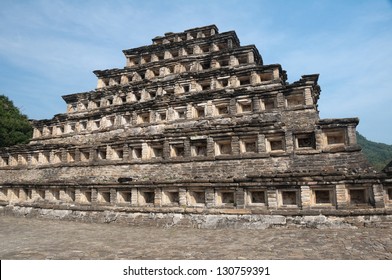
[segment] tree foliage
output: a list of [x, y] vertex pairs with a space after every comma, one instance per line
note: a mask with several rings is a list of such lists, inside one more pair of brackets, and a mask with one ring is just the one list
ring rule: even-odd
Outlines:
[[27, 143], [31, 139], [32, 135], [32, 127], [26, 115], [23, 115], [18, 108], [14, 106], [13, 102], [7, 97], [3, 95], [0, 95], [0, 147], [8, 147], [16, 144], [20, 144]]
[[362, 150], [369, 162], [375, 169], [381, 171], [392, 159], [392, 145], [388, 145], [383, 143], [378, 143], [367, 140], [366, 138], [357, 132], [357, 142], [362, 148]]

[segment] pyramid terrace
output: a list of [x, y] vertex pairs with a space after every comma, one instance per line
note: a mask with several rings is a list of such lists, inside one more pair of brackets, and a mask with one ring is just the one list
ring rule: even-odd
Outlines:
[[355, 213], [385, 213], [392, 208], [392, 173], [375, 172], [366, 161], [356, 140], [357, 118], [331, 119], [320, 119], [317, 105], [321, 91], [318, 82], [319, 74], [304, 75], [297, 81], [289, 83], [285, 72], [280, 64], [265, 65], [255, 45], [241, 46], [235, 31], [219, 33], [215, 24], [155, 37], [150, 45], [124, 50], [125, 67], [93, 71], [97, 78], [97, 88], [91, 91], [65, 95], [66, 112], [49, 119], [33, 121], [34, 130], [33, 138], [29, 144], [0, 149], [0, 205], [28, 208], [130, 212], [228, 214], [272, 214], [291, 215]]

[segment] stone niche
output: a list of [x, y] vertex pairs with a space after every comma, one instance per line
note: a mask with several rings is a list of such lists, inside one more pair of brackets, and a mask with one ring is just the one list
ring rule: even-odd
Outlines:
[[90, 204], [92, 201], [92, 190], [90, 189], [80, 189], [78, 194], [77, 197], [77, 202], [83, 204]]
[[0, 188], [0, 201], [8, 201], [8, 188]]
[[191, 141], [191, 156], [195, 157], [196, 156], [206, 156], [207, 154], [207, 139], [197, 139], [199, 140], [195, 140]]
[[193, 189], [187, 191], [187, 204], [190, 206], [199, 206], [204, 207], [206, 202], [206, 198], [205, 191], [204, 189]]
[[311, 204], [314, 206], [322, 206], [320, 207], [327, 206], [335, 206], [336, 204], [336, 200], [335, 193], [336, 193], [335, 189], [331, 187], [329, 188], [324, 188], [316, 187], [311, 189]]
[[98, 189], [97, 194], [97, 203], [108, 204], [111, 202], [110, 191], [111, 190], [104, 188], [106, 189]]
[[60, 191], [60, 194], [61, 200], [68, 202], [74, 202], [76, 199], [76, 192], [74, 188], [67, 188], [67, 189]]
[[296, 208], [300, 206], [300, 194], [299, 190], [295, 189], [282, 189], [278, 191], [278, 205], [279, 207]]
[[365, 187], [349, 187], [348, 190], [348, 194], [349, 202], [350, 206], [359, 206], [368, 205], [370, 202], [370, 192], [369, 188]]
[[170, 145], [170, 157], [184, 157], [184, 147], [183, 143], [174, 143]]
[[241, 138], [240, 141], [240, 149], [241, 153], [257, 153], [257, 136], [253, 136], [255, 137], [251, 137]]
[[71, 151], [67, 151], [67, 162], [74, 162], [76, 157], [76, 155], [75, 150]]
[[27, 201], [31, 200], [32, 196], [32, 190], [28, 188], [20, 188], [19, 191], [19, 200], [22, 201]]
[[167, 120], [167, 111], [165, 110], [159, 110], [161, 111], [157, 111], [156, 114], [156, 121], [159, 122], [163, 122]]
[[187, 115], [186, 107], [176, 107], [178, 108], [174, 108], [172, 118], [173, 116], [173, 120], [181, 120], [186, 119], [186, 113]]
[[150, 113], [142, 113], [137, 116], [137, 123], [140, 124], [146, 124], [150, 123]]
[[38, 189], [33, 189], [32, 192], [32, 200], [36, 201], [40, 201], [45, 199], [45, 190], [40, 188], [36, 188]]
[[246, 197], [246, 204], [252, 206], [267, 206], [267, 193], [265, 189], [251, 189], [246, 192], [247, 196]]
[[93, 119], [95, 120], [91, 120], [90, 123], [90, 127], [92, 131], [100, 129], [100, 125], [101, 121], [100, 119]]
[[132, 194], [131, 190], [123, 189], [118, 189], [117, 192], [117, 203], [122, 204], [131, 204], [132, 200]]
[[9, 158], [8, 156], [4, 156], [4, 155], [0, 157], [0, 167], [7, 166], [9, 165]]
[[26, 165], [28, 162], [28, 158], [27, 154], [20, 154], [18, 157], [18, 164], [22, 165]]
[[142, 150], [143, 152], [142, 145], [138, 145], [136, 146], [131, 146], [130, 149], [131, 158], [134, 159], [142, 159], [142, 154], [143, 156]]
[[206, 115], [206, 111], [205, 104], [199, 104], [194, 106], [193, 115], [194, 118], [204, 118]]
[[179, 204], [179, 190], [177, 189], [169, 189], [162, 191], [162, 205], [167, 206], [178, 206]]
[[229, 114], [229, 104], [227, 103], [217, 103], [219, 104], [215, 104], [214, 113], [215, 116], [225, 116]]
[[303, 93], [298, 93], [294, 94], [291, 94], [285, 97], [286, 108], [287, 107], [293, 107], [298, 106], [305, 105], [305, 98]]
[[275, 97], [268, 97], [270, 98], [265, 98], [261, 99], [260, 104], [260, 106], [261, 110], [266, 111], [270, 111], [276, 108], [277, 108], [277, 102]]
[[387, 186], [384, 190], [384, 199], [386, 207], [391, 208], [392, 206], [392, 186]]
[[216, 190], [215, 197], [215, 204], [218, 206], [234, 206], [235, 204], [235, 195], [234, 190], [229, 190], [224, 189], [220, 190]]
[[56, 188], [52, 188], [54, 189], [49, 189], [45, 191], [45, 199], [49, 201], [59, 201], [60, 199], [60, 190]]
[[114, 160], [122, 160], [124, 157], [124, 150], [122, 146], [116, 146], [111, 149], [111, 159]]
[[266, 136], [266, 148], [267, 152], [281, 152], [285, 150], [285, 146], [284, 137], [280, 135], [273, 135], [271, 136]]
[[150, 189], [143, 190], [141, 189], [138, 194], [138, 203], [140, 206], [144, 206], [148, 205], [150, 206], [154, 205], [155, 195], [155, 191]]
[[55, 164], [57, 163], [61, 163], [62, 161], [62, 152], [60, 151], [54, 151], [53, 154], [51, 161], [51, 162]]
[[224, 139], [220, 140], [217, 140], [215, 143], [215, 155], [229, 155], [232, 153], [231, 140], [229, 139]]
[[148, 158], [162, 158], [163, 156], [163, 143], [159, 142], [160, 143], [151, 143], [148, 148]]
[[9, 201], [15, 202], [19, 201], [19, 190], [17, 189], [13, 189], [9, 188], [7, 193], [7, 197]]
[[253, 108], [252, 104], [252, 100], [250, 99], [239, 99], [241, 100], [237, 100], [237, 113], [248, 113], [252, 112]]
[[339, 128], [341, 129], [329, 129], [324, 131], [324, 146], [329, 146], [344, 145], [346, 142], [346, 137], [347, 139], [346, 133], [346, 129], [345, 129]]
[[106, 160], [107, 158], [107, 148], [106, 146], [102, 146], [102, 147], [97, 148], [95, 152], [96, 152], [96, 158], [99, 160]]
[[303, 134], [296, 134], [295, 137], [295, 145], [296, 149], [314, 149], [316, 148], [315, 139], [314, 133], [305, 133]]
[[8, 201], [8, 195], [7, 197], [8, 189], [6, 188], [0, 188], [0, 201]]
[[88, 149], [81, 149], [80, 152], [80, 161], [84, 162], [88, 162], [90, 158], [90, 150]]

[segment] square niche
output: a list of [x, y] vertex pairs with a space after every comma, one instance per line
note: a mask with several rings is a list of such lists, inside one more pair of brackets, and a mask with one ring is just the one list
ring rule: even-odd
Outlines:
[[138, 199], [139, 205], [153, 205], [154, 203], [155, 195], [155, 191], [151, 190], [143, 190], [139, 191], [139, 197]]
[[248, 204], [250, 205], [261, 206], [265, 206], [266, 204], [267, 199], [266, 198], [266, 191], [264, 190], [250, 190], [247, 192], [248, 196]]
[[132, 203], [131, 202], [132, 195], [131, 194], [131, 190], [117, 190], [117, 203], [128, 204]]
[[179, 191], [177, 190], [164, 190], [166, 191], [162, 191], [162, 205], [177, 206], [179, 205]]
[[223, 205], [229, 206], [233, 206], [235, 201], [234, 191], [228, 190], [222, 190], [216, 192], [216, 205], [221, 206], [225, 206]]
[[335, 205], [335, 190], [332, 188], [326, 188], [318, 189], [316, 188], [312, 190], [312, 204], [316, 206], [330, 206]]
[[205, 204], [205, 191], [203, 190], [190, 190], [192, 191], [188, 191], [187, 196], [188, 205], [193, 206], [204, 206]]
[[280, 206], [285, 207], [297, 207], [299, 206], [299, 202], [300, 200], [298, 196], [299, 196], [299, 194], [298, 190], [281, 190], [279, 194], [280, 194]]
[[368, 204], [368, 193], [367, 189], [363, 188], [359, 189], [349, 189], [349, 193], [350, 205], [359, 205]]

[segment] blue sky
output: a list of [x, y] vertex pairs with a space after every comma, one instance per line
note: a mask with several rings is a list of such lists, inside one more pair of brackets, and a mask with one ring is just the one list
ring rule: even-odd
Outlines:
[[235, 30], [242, 45], [255, 44], [263, 57], [264, 64], [281, 64], [288, 74], [289, 82], [294, 82], [305, 74], [320, 73], [319, 83], [322, 90], [319, 102], [320, 117], [328, 118], [360, 117], [358, 131], [370, 140], [392, 144], [392, 34], [392, 2], [379, 0], [326, 1], [234, 0], [200, 0], [196, 1], [170, 0], [155, 1], [149, 0], [76, 1], [40, 0], [28, 1], [0, 0], [0, 93], [9, 96], [25, 115], [33, 119], [50, 119], [56, 114], [66, 112], [62, 95], [87, 91], [95, 89], [97, 80], [92, 71], [98, 69], [121, 68], [126, 65], [122, 50], [151, 44], [151, 39], [167, 32], [180, 32], [187, 29], [216, 23], [220, 32]]

